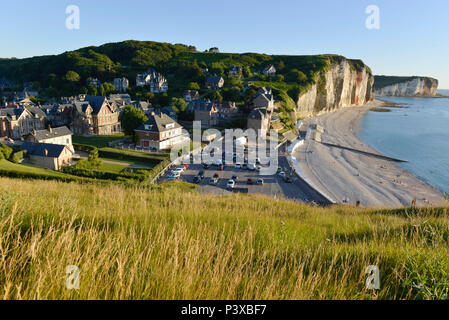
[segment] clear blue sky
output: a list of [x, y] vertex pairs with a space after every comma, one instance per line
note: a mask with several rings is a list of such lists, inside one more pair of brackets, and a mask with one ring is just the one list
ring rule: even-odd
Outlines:
[[[432, 76], [440, 80], [440, 88], [449, 89], [449, 44], [448, 40], [449, 20], [449, 0], [416, 1], [412, 0], [307, 0], [228, 0], [222, 1], [200, 0], [130, 0], [126, 1], [104, 0], [2, 0], [0, 6], [0, 57], [25, 57], [48, 54], [55, 54], [87, 46], [132, 39], [191, 44], [202, 50], [216, 45], [222, 52], [256, 52], [272, 54], [303, 54], [336, 53], [347, 57], [363, 59], [373, 70], [374, 74]], [[81, 30], [71, 31], [65, 28], [65, 8], [71, 4], [79, 5], [81, 13]], [[366, 15], [365, 8], [369, 5], [377, 5], [380, 9], [380, 30], [368, 30], [365, 26]]]

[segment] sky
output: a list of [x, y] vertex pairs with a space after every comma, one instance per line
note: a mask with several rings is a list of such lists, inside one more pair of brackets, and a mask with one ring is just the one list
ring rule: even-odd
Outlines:
[[[440, 89], [449, 89], [449, 36], [449, 0], [418, 1], [414, 0], [275, 0], [228, 0], [222, 1], [200, 0], [129, 0], [125, 1], [107, 0], [0, 0], [0, 58], [15, 57], [19, 58], [60, 53], [88, 46], [127, 40], [145, 40], [194, 45], [200, 50], [217, 47], [223, 52], [250, 52], [297, 55], [331, 53], [344, 55], [349, 58], [361, 59], [372, 69], [374, 74], [408, 76], [415, 75], [435, 77], [440, 81]], [[66, 29], [66, 7], [75, 4], [80, 9], [80, 28], [75, 30]], [[365, 8], [373, 4], [379, 8], [379, 29], [369, 29], [365, 26], [368, 15]]]

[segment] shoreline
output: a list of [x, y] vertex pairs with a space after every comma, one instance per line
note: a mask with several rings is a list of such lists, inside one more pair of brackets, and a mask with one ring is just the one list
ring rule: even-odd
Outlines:
[[292, 155], [297, 161], [300, 168], [307, 177], [311, 181], [338, 203], [355, 204], [358, 200], [363, 207], [397, 207], [410, 206], [416, 196], [418, 206], [438, 205], [443, 203], [443, 194], [438, 190], [391, 161], [363, 154], [363, 152], [384, 156], [379, 152], [359, 139], [358, 134], [359, 126], [363, 117], [371, 108], [380, 107], [384, 101], [375, 100], [364, 106], [348, 107], [304, 120], [305, 125], [318, 124], [326, 129], [322, 135], [322, 142], [356, 149], [362, 151], [362, 153], [327, 145], [311, 140], [305, 141], [303, 146], [297, 149]]

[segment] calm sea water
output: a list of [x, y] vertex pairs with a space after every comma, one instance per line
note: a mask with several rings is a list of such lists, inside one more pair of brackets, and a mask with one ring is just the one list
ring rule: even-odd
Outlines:
[[[368, 112], [362, 121], [358, 132], [360, 139], [383, 154], [408, 161], [400, 166], [441, 191], [449, 195], [449, 98], [385, 98], [381, 99], [403, 104], [409, 108], [403, 109], [391, 108], [392, 112], [385, 113], [377, 112]], [[441, 94], [449, 96], [449, 90], [440, 90]]]

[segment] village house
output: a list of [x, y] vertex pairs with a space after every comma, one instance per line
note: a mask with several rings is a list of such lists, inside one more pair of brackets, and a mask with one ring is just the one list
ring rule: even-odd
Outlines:
[[65, 145], [74, 153], [74, 149], [72, 143], [72, 132], [65, 126], [54, 128], [48, 127], [50, 128], [43, 130], [34, 130], [27, 136], [26, 141], [30, 142], [50, 144]]
[[207, 78], [206, 85], [207, 87], [214, 90], [217, 90], [223, 87], [225, 82], [223, 77], [221, 76], [210, 76]]
[[258, 93], [253, 101], [254, 108], [267, 108], [269, 112], [273, 111], [274, 107], [274, 99], [272, 93], [271, 88], [260, 88]]
[[113, 80], [113, 84], [115, 88], [116, 91], [121, 92], [126, 92], [129, 87], [129, 81], [127, 78], [123, 77], [121, 78], [116, 78]]
[[71, 118], [71, 111], [74, 104], [63, 104], [55, 103], [53, 104], [48, 104], [41, 106], [41, 110], [46, 114], [47, 118], [47, 122], [53, 127], [58, 127], [65, 126], [69, 125], [71, 121], [70, 116]]
[[192, 102], [193, 101], [198, 100], [200, 99], [200, 95], [198, 91], [194, 90], [186, 90], [183, 94], [183, 99], [188, 103]]
[[131, 97], [129, 94], [125, 94], [121, 93], [123, 94], [110, 94], [108, 98], [108, 101], [111, 102], [115, 102], [117, 105], [122, 106], [130, 105], [132, 101]]
[[98, 89], [100, 87], [101, 83], [99, 80], [100, 79], [89, 77], [87, 80], [87, 85], [92, 85], [94, 86]]
[[152, 113], [150, 116], [148, 121], [136, 129], [135, 131], [137, 135], [138, 139], [137, 145], [145, 149], [156, 150], [154, 151], [168, 150], [177, 145], [190, 142], [189, 136], [184, 134], [182, 130], [182, 126], [170, 117], [163, 113], [159, 115]]
[[36, 107], [23, 108], [22, 106], [17, 108], [8, 108], [0, 109], [0, 137], [8, 137], [15, 140], [19, 140], [24, 136], [29, 134], [34, 130], [40, 130], [45, 128], [46, 116], [44, 112]]
[[149, 68], [148, 71], [142, 74], [138, 74], [136, 78], [136, 86], [140, 87], [149, 86], [150, 92], [151, 93], [163, 93], [168, 91], [168, 82], [164, 76], [158, 72], [153, 68]]
[[262, 134], [266, 134], [268, 131], [270, 127], [271, 115], [270, 111], [264, 108], [257, 108], [253, 110], [252, 110], [249, 115], [247, 121], [247, 128], [250, 129], [256, 130], [257, 134], [260, 132], [257, 130], [261, 130]]
[[211, 128], [219, 124], [220, 118], [217, 108], [213, 102], [201, 100], [198, 100], [193, 107], [194, 115], [194, 121], [201, 121], [201, 128]]
[[73, 156], [73, 152], [69, 148], [68, 146], [64, 145], [41, 143], [30, 142], [26, 141], [21, 146], [21, 150], [26, 150], [30, 163], [36, 166], [53, 170], [60, 170], [64, 166], [71, 165]]
[[228, 122], [233, 119], [239, 115], [239, 111], [237, 107], [236, 106], [235, 102], [221, 102], [215, 104], [219, 115], [219, 120], [221, 123], [226, 122]]
[[178, 117], [178, 116], [174, 109], [170, 106], [167, 106], [163, 108], [162, 107], [161, 112], [167, 115], [174, 120], [177, 121]]
[[231, 77], [235, 77], [240, 78], [242, 75], [242, 70], [243, 70], [241, 66], [230, 66], [228, 70], [228, 75]]
[[106, 97], [96, 96], [86, 96], [84, 101], [75, 101], [72, 116], [73, 121], [71, 130], [78, 135], [108, 135], [121, 132], [121, 125], [119, 119], [119, 110], [109, 103]]
[[143, 111], [144, 113], [148, 115], [152, 113], [154, 111], [154, 107], [153, 109], [152, 104], [146, 101], [134, 101], [130, 104], [137, 108]]
[[263, 74], [270, 76], [275, 76], [277, 71], [273, 64], [266, 66], [263, 70]]

